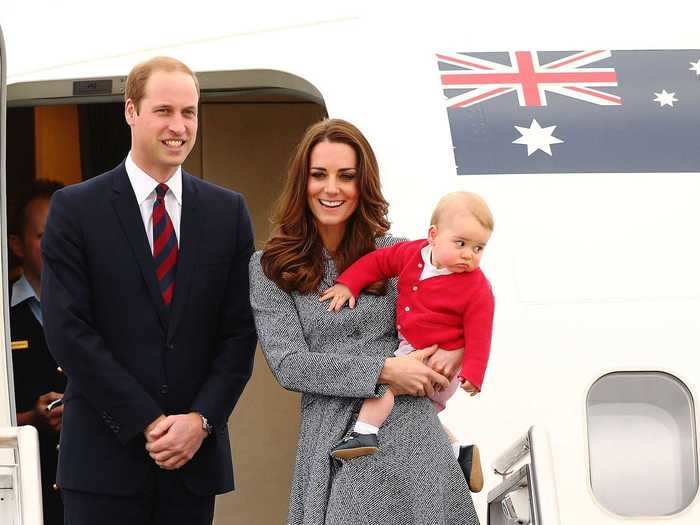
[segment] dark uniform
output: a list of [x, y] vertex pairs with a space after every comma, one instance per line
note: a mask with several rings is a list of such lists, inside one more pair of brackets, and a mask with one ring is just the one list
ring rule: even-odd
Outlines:
[[[29, 303], [32, 299], [26, 299], [10, 309], [12, 352], [16, 408], [17, 412], [31, 411], [40, 396], [51, 391], [64, 392], [66, 384], [65, 377], [48, 350], [42, 326], [32, 313]], [[59, 492], [54, 488], [57, 466], [59, 434], [51, 430], [39, 430], [39, 437], [44, 521], [45, 525], [63, 525], [63, 507]]]

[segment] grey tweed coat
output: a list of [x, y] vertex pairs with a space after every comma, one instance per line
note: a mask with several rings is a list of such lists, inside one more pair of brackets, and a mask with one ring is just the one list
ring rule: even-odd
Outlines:
[[[376, 385], [385, 358], [392, 355], [398, 344], [394, 327], [396, 290], [393, 282], [386, 296], [362, 295], [355, 309], [345, 308], [338, 313], [328, 312], [316, 294], [286, 293], [264, 275], [260, 265], [261, 252], [256, 252], [250, 262], [251, 301], [262, 350], [276, 379], [286, 389], [302, 392], [300, 432], [289, 505], [288, 525], [475, 525], [479, 523], [465, 479], [452, 453], [433, 406], [427, 398], [397, 397], [394, 409], [379, 432], [380, 450], [374, 455], [341, 462], [330, 457], [329, 451], [350, 429], [363, 398], [379, 395], [383, 387]], [[322, 289], [335, 283], [336, 273], [332, 259], [326, 257], [326, 272]], [[390, 237], [378, 239], [378, 245], [397, 242]]]

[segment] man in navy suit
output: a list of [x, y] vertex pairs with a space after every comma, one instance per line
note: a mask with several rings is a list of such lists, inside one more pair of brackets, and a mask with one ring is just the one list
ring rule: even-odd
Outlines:
[[180, 168], [196, 140], [199, 91], [196, 77], [188, 67], [172, 58], [158, 57], [133, 68], [125, 87], [125, 116], [132, 135], [131, 151], [124, 162], [109, 172], [54, 194], [42, 242], [44, 265], [41, 298], [48, 348], [63, 368], [67, 377], [57, 479], [64, 501], [66, 524], [212, 524], [215, 495], [234, 489], [227, 421], [252, 371], [256, 337], [248, 296], [248, 261], [254, 249], [251, 224], [242, 196], [188, 175]]

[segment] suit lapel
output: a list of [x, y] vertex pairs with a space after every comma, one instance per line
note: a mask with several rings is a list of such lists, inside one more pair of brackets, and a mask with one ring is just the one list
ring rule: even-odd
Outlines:
[[182, 316], [189, 297], [192, 279], [195, 271], [201, 238], [200, 204], [198, 192], [194, 182], [194, 178], [183, 170], [182, 175], [182, 210], [180, 228], [179, 248], [173, 302], [171, 306], [170, 322], [168, 326], [168, 342], [174, 337], [176, 328]]
[[139, 208], [125, 168], [123, 163], [113, 171], [113, 192], [112, 203], [132, 250], [134, 256], [139, 266], [155, 308], [156, 308], [161, 325], [164, 331], [168, 328], [168, 313], [162, 299], [156, 276], [155, 265]]

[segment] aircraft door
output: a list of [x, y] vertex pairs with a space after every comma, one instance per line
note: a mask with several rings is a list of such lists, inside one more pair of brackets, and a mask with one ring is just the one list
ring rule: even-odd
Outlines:
[[[559, 525], [560, 523], [551, 454], [548, 437], [544, 430], [534, 426], [494, 462], [494, 471], [504, 479], [488, 493], [488, 525]], [[518, 469], [514, 468], [518, 464], [522, 464]]]
[[0, 292], [4, 298], [0, 315], [0, 333], [2, 337], [0, 341], [0, 351], [2, 358], [0, 358], [0, 427], [8, 427], [14, 424], [14, 399], [12, 386], [11, 361], [11, 352], [6, 350], [10, 348], [9, 339], [9, 308], [7, 284], [7, 253], [5, 249], [7, 245], [7, 225], [5, 220], [7, 207], [6, 196], [6, 176], [5, 172], [6, 164], [6, 54], [3, 35], [0, 27], [0, 242], [2, 246], [0, 262]]

